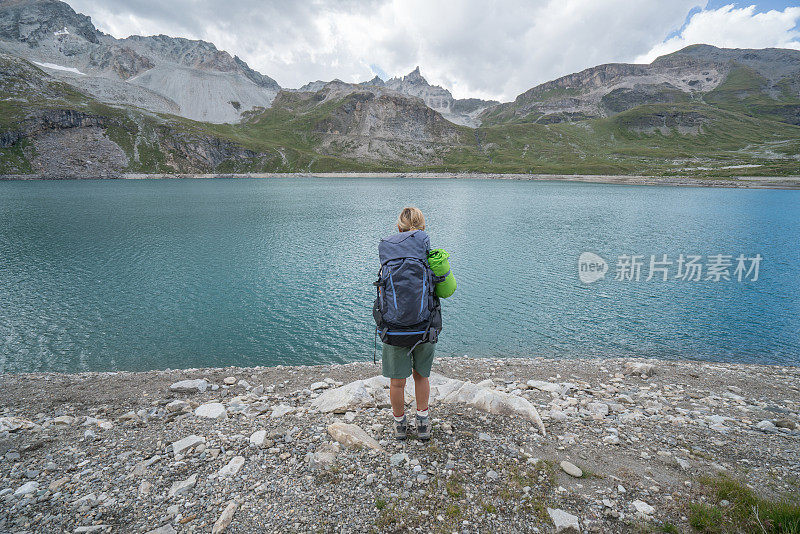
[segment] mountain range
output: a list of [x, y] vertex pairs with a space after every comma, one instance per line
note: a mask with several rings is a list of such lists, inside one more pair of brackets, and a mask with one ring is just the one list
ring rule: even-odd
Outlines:
[[417, 68], [406, 76], [355, 83], [314, 81], [298, 89], [281, 88], [275, 80], [250, 68], [245, 62], [207, 42], [161, 35], [118, 39], [99, 31], [89, 19], [59, 0], [0, 0], [0, 174], [52, 177], [104, 177], [127, 173], [389, 171], [450, 171], [678, 175], [800, 175], [800, 51], [783, 49], [724, 49], [697, 44], [645, 64], [604, 64], [532, 87], [508, 103], [456, 98], [445, 88], [428, 84]]

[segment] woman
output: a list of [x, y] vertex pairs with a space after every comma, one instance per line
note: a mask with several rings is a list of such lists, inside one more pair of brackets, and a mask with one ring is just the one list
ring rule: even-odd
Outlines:
[[378, 332], [383, 342], [382, 357], [382, 373], [390, 379], [390, 397], [395, 424], [395, 437], [399, 440], [407, 439], [408, 423], [405, 412], [404, 391], [407, 377], [413, 376], [416, 396], [416, 428], [418, 439], [430, 440], [431, 430], [428, 402], [430, 389], [429, 378], [434, 357], [435, 346], [441, 327], [441, 317], [439, 300], [434, 293], [434, 285], [442, 279], [433, 274], [428, 264], [430, 245], [429, 237], [425, 232], [425, 219], [421, 211], [414, 207], [405, 207], [397, 219], [398, 233], [381, 240], [379, 247], [381, 266], [379, 278], [375, 283], [378, 293], [373, 310]]

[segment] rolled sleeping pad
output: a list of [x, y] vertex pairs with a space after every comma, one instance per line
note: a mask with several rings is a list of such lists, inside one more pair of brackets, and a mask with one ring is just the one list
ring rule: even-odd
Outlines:
[[441, 298], [447, 298], [455, 292], [456, 288], [456, 280], [451, 271], [448, 259], [450, 255], [443, 249], [432, 249], [428, 255], [428, 261], [429, 265], [436, 276], [446, 276], [445, 280], [435, 285], [435, 294]]

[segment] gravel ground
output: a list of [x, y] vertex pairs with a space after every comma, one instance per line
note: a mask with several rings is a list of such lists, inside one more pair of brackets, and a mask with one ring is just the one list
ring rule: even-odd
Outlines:
[[[386, 406], [359, 406], [341, 413], [319, 413], [310, 401], [348, 382], [377, 375], [379, 367], [364, 363], [330, 366], [169, 370], [138, 373], [28, 374], [0, 375], [0, 532], [162, 532], [365, 532], [419, 531], [454, 532], [553, 532], [562, 523], [577, 522], [582, 532], [637, 532], [669, 523], [688, 532], [687, 503], [704, 498], [699, 478], [727, 472], [770, 498], [800, 491], [800, 368], [643, 360], [582, 360], [441, 358], [433, 371], [452, 378], [471, 381], [528, 400], [542, 415], [548, 434], [543, 437], [532, 422], [518, 417], [485, 413], [464, 404], [432, 403], [433, 437], [431, 442], [391, 440], [391, 414]], [[328, 426], [338, 421], [359, 426], [381, 449], [341, 447], [332, 437]], [[204, 379], [205, 391], [177, 392], [169, 386], [183, 379]], [[195, 443], [180, 452], [173, 444], [191, 436]]]

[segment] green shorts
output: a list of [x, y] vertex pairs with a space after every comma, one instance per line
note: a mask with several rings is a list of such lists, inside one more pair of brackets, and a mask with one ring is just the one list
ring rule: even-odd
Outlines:
[[407, 379], [412, 373], [412, 369], [424, 377], [430, 376], [434, 355], [435, 343], [422, 343], [415, 347], [411, 355], [408, 355], [410, 347], [398, 347], [389, 345], [384, 343], [382, 351], [382, 373], [385, 377], [397, 379]]

